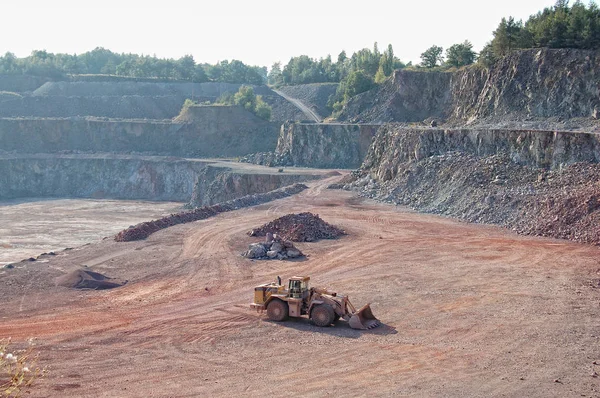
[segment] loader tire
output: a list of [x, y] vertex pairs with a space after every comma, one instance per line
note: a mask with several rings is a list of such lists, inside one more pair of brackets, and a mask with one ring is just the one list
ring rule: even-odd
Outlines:
[[311, 320], [315, 325], [323, 327], [331, 325], [334, 321], [335, 313], [333, 309], [330, 305], [326, 304], [319, 304], [312, 309], [311, 314]]
[[277, 321], [279, 322], [288, 319], [289, 309], [288, 304], [278, 299], [274, 299], [268, 304], [267, 309], [267, 314], [270, 320]]

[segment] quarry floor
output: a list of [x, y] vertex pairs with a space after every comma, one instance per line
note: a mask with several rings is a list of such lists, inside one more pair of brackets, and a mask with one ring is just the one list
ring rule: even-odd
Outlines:
[[[570, 242], [518, 236], [500, 228], [463, 223], [357, 198], [351, 192], [324, 189], [337, 178], [308, 184], [311, 188], [296, 196], [159, 231], [144, 241], [123, 243], [108, 240], [59, 253], [43, 262], [19, 263], [15, 269], [0, 274], [3, 304], [0, 308], [0, 337], [11, 336], [18, 346], [35, 336], [41, 365], [48, 367], [49, 375], [34, 386], [31, 397], [172, 397], [288, 395], [312, 396], [561, 397], [599, 397], [600, 347], [600, 248]], [[385, 325], [371, 331], [352, 330], [341, 320], [335, 327], [317, 328], [303, 318], [278, 324], [249, 309], [255, 285], [275, 280], [276, 276], [310, 275], [313, 284], [346, 293], [357, 307], [370, 301], [374, 313]], [[245, 235], [248, 230], [290, 212], [310, 211], [349, 232], [339, 240], [297, 244], [309, 257], [303, 261], [250, 261], [238, 255], [255, 239]], [[106, 291], [86, 291], [55, 287], [53, 278], [83, 265], [103, 274], [130, 280], [124, 287]]]
[[116, 200], [70, 199], [54, 199], [31, 198], [19, 200], [0, 201], [0, 266], [36, 256], [44, 252], [57, 251], [69, 247], [75, 247], [100, 240], [107, 236], [112, 236], [130, 225], [164, 216], [181, 210], [184, 203]]

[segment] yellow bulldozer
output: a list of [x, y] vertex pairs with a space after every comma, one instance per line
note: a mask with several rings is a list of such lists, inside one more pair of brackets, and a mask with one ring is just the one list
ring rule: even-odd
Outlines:
[[276, 282], [256, 286], [254, 290], [254, 302], [249, 306], [258, 311], [266, 310], [269, 318], [274, 321], [283, 321], [291, 317], [300, 317], [307, 314], [315, 325], [324, 327], [331, 325], [341, 318], [347, 321], [350, 327], [354, 329], [370, 329], [380, 325], [380, 321], [373, 315], [369, 304], [364, 305], [357, 311], [346, 296], [318, 288], [309, 287], [310, 277], [303, 277], [293, 277], [289, 279], [287, 287], [281, 284], [281, 280], [278, 276]]

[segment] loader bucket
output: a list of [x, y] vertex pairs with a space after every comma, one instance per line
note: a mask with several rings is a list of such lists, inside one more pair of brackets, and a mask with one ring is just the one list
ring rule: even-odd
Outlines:
[[372, 313], [370, 306], [370, 304], [366, 304], [357, 311], [352, 315], [349, 321], [349, 326], [354, 329], [359, 329], [363, 330], [366, 329], [371, 329], [380, 326], [380, 322]]

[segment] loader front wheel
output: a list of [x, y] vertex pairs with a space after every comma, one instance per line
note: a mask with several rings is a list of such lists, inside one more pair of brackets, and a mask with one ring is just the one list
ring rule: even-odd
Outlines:
[[330, 305], [326, 304], [319, 304], [312, 309], [311, 314], [311, 320], [315, 325], [323, 327], [331, 325], [334, 321], [335, 313], [333, 309]]
[[268, 304], [267, 309], [267, 314], [269, 318], [274, 321], [285, 321], [288, 317], [289, 311], [288, 304], [278, 299], [274, 299]]

